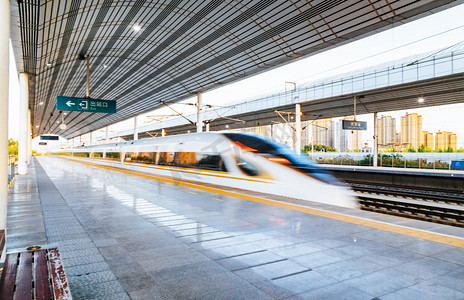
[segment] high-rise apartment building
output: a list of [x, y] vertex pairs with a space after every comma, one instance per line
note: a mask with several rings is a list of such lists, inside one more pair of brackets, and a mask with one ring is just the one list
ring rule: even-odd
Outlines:
[[313, 140], [315, 144], [324, 145], [328, 146], [333, 147], [332, 140], [332, 120], [330, 119], [321, 119], [314, 121], [312, 125], [312, 132]]
[[416, 149], [422, 144], [424, 144], [424, 136], [422, 132], [422, 116], [417, 115], [417, 113], [411, 113], [401, 117], [401, 144], [405, 147], [410, 147]]
[[433, 133], [427, 131], [423, 131], [423, 144], [424, 144], [426, 148], [432, 149], [434, 148], [434, 144]]
[[345, 152], [347, 149], [348, 145], [347, 130], [343, 130], [342, 121], [332, 121], [332, 147], [336, 149], [340, 152]]
[[396, 119], [391, 117], [392, 116], [381, 116], [381, 118], [377, 120], [377, 125], [378, 145], [385, 146], [392, 143], [396, 142]]
[[457, 148], [457, 137], [455, 133], [444, 131], [443, 132], [439, 131], [436, 133], [435, 144], [435, 150], [439, 150], [440, 149], [445, 150], [449, 147], [450, 147], [455, 151]]

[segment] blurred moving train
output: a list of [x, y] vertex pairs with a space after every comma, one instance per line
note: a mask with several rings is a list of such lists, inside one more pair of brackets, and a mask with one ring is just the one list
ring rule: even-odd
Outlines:
[[273, 142], [256, 135], [240, 133], [227, 133], [208, 132], [172, 136], [74, 148], [56, 151], [55, 155], [73, 156], [74, 159], [91, 159], [93, 163], [118, 167], [157, 174], [163, 176], [231, 187], [277, 195], [353, 208], [357, 208], [358, 204], [353, 192], [327, 171], [314, 163], [306, 156], [299, 156], [287, 146]]

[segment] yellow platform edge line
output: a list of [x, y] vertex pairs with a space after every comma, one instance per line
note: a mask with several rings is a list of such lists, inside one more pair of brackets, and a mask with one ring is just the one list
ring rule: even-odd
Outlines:
[[227, 191], [216, 188], [207, 187], [202, 185], [189, 183], [141, 173], [136, 171], [129, 170], [125, 170], [108, 166], [98, 165], [98, 164], [59, 157], [62, 159], [80, 163], [91, 166], [138, 176], [157, 180], [206, 191], [225, 195], [256, 202], [279, 207], [296, 211], [328, 218], [341, 221], [396, 233], [431, 241], [454, 246], [464, 248], [464, 239], [430, 232], [376, 221], [364, 219], [352, 216], [345, 215], [297, 205], [263, 198], [239, 193], [237, 192]]

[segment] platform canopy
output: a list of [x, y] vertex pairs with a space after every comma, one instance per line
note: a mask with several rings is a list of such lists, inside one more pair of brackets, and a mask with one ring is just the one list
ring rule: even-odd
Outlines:
[[[463, 0], [433, 0], [409, 1], [405, 0], [315, 1], [256, 1], [209, 0], [201, 1], [153, 1], [71, 0], [67, 1], [11, 0], [11, 15], [12, 39], [18, 71], [29, 73], [30, 105], [32, 113], [33, 136], [50, 133], [71, 138], [157, 108], [166, 103], [172, 103], [244, 78], [351, 41], [436, 12], [464, 2]], [[56, 106], [56, 96], [86, 97], [86, 56], [90, 61], [90, 98], [117, 101], [117, 113], [111, 114], [71, 111], [65, 115], [66, 131], [59, 128], [62, 117]]]

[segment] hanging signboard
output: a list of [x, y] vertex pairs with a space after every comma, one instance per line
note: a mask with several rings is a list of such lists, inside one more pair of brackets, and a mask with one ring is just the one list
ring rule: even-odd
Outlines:
[[59, 136], [55, 135], [42, 135], [41, 137], [40, 135], [40, 140], [59, 140]]
[[62, 96], [57, 96], [56, 101], [56, 109], [62, 111], [79, 111], [83, 112], [104, 113], [116, 113], [116, 101], [112, 100], [107, 100], [87, 98], [70, 97]]
[[342, 128], [345, 130], [367, 130], [367, 122], [363, 121], [356, 121], [342, 120]]

